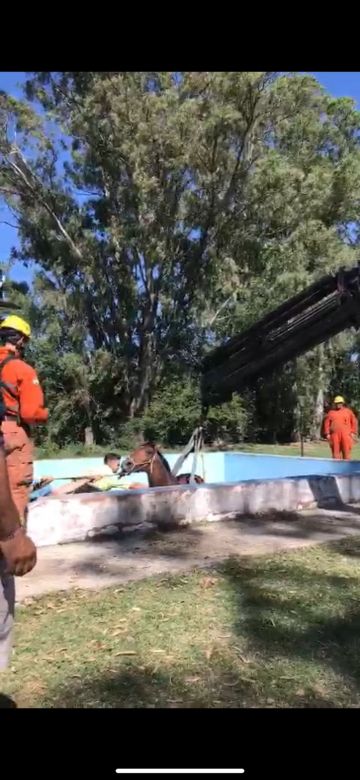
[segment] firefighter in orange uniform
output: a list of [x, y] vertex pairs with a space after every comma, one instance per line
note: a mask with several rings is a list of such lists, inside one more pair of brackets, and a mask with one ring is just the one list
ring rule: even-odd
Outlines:
[[22, 523], [25, 525], [30, 488], [33, 481], [33, 446], [30, 435], [30, 425], [44, 423], [48, 420], [48, 411], [44, 406], [44, 396], [35, 370], [22, 359], [24, 349], [31, 336], [31, 329], [28, 323], [19, 317], [13, 315], [5, 318], [0, 325], [0, 385], [5, 411], [5, 415], [2, 427], [11, 492]]
[[336, 396], [333, 403], [334, 407], [326, 415], [324, 422], [324, 434], [330, 444], [332, 452], [332, 457], [338, 459], [342, 458], [348, 460], [351, 456], [351, 451], [354, 439], [358, 433], [358, 422], [356, 416], [350, 408], [346, 407], [344, 398], [341, 396]]

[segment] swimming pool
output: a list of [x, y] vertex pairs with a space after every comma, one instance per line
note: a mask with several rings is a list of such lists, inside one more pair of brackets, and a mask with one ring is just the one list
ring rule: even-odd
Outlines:
[[[339, 461], [323, 458], [315, 458], [260, 454], [251, 454], [240, 452], [206, 452], [198, 458], [197, 473], [204, 477], [205, 483], [233, 483], [241, 481], [274, 479], [290, 477], [308, 476], [343, 475], [360, 474], [360, 461]], [[44, 495], [51, 493], [53, 488], [70, 481], [68, 477], [78, 477], [85, 476], [103, 465], [102, 457], [91, 458], [53, 459], [36, 461], [34, 467], [35, 479], [50, 475], [56, 480], [48, 487], [38, 493]], [[191, 472], [193, 455], [189, 455], [182, 467], [181, 472]], [[175, 463], [179, 453], [164, 452], [171, 468]], [[147, 478], [145, 474], [138, 474], [135, 480], [147, 487]], [[134, 479], [133, 475], [123, 478], [123, 484], [130, 484]]]

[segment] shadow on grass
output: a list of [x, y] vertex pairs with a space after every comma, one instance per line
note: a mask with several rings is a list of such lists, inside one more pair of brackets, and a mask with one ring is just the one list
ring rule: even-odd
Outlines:
[[[312, 662], [343, 676], [356, 691], [360, 692], [360, 607], [346, 605], [351, 586], [360, 584], [358, 578], [320, 572], [303, 568], [299, 565], [289, 567], [287, 571], [280, 566], [267, 569], [265, 573], [238, 560], [229, 560], [221, 569], [232, 589], [235, 598], [236, 616], [234, 622], [234, 630], [238, 636], [246, 637], [252, 652], [259, 653], [263, 659], [283, 658], [292, 661]], [[339, 616], [329, 617], [330, 606], [329, 601], [321, 611], [322, 590], [325, 586], [329, 590], [327, 599], [331, 599], [331, 588], [334, 594], [333, 612], [338, 612]], [[360, 542], [356, 546], [359, 555]]]
[[[222, 708], [231, 709], [261, 707], [270, 707], [266, 699], [259, 700], [253, 686], [253, 681], [244, 679], [235, 666], [229, 666], [225, 669], [221, 666], [212, 665], [211, 674], [204, 676], [202, 683], [198, 684], [199, 677], [188, 678], [184, 675], [173, 675], [167, 670], [143, 671], [134, 666], [115, 672], [105, 672], [91, 678], [84, 679], [74, 686], [69, 682], [52, 693], [51, 697], [44, 704], [53, 708], [175, 708], [190, 708], [209, 709]], [[336, 702], [318, 693], [314, 694], [305, 702], [301, 702], [298, 697], [292, 696], [285, 706], [296, 707], [333, 708], [338, 707]]]
[[132, 666], [125, 669], [120, 669], [116, 672], [107, 671], [92, 678], [83, 680], [75, 685], [68, 684], [57, 690], [51, 698], [51, 706], [57, 708], [78, 708], [99, 707], [113, 708], [182, 707], [209, 707], [208, 695], [190, 696], [184, 692], [185, 681], [172, 681], [166, 671], [149, 672]]
[[[330, 708], [358, 706], [360, 687], [360, 609], [355, 602], [360, 579], [316, 569], [316, 562], [290, 562], [277, 556], [263, 567], [259, 559], [232, 559], [217, 567], [220, 576], [218, 597], [226, 600], [229, 615], [233, 623], [233, 634], [228, 645], [209, 658], [197, 655], [195, 639], [195, 654], [187, 669], [185, 662], [168, 665], [136, 658], [108, 661], [114, 668], [87, 675], [85, 670], [81, 680], [71, 680], [47, 693], [46, 705], [58, 708], [154, 708], [235, 708], [279, 706], [309, 708]], [[240, 661], [239, 649], [250, 658]], [[347, 545], [342, 543], [339, 548], [346, 555]], [[360, 541], [354, 540], [354, 545], [360, 551]]]

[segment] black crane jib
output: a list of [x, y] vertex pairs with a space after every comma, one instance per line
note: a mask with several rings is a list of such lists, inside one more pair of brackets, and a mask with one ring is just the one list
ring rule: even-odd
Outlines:
[[257, 379], [270, 373], [283, 364], [316, 346], [349, 327], [359, 328], [360, 324], [360, 265], [349, 270], [341, 269], [336, 273], [325, 276], [290, 299], [249, 328], [228, 340], [225, 344], [215, 349], [204, 358], [202, 369], [202, 398], [204, 406], [219, 404], [230, 398], [232, 393], [250, 385]]

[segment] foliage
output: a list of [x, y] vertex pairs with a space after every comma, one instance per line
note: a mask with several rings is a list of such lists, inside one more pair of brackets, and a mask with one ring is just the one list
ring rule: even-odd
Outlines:
[[251, 417], [251, 412], [245, 404], [243, 399], [236, 393], [230, 401], [216, 407], [210, 407], [207, 414], [207, 418], [205, 426], [206, 436], [207, 440], [219, 445], [232, 443], [237, 443], [243, 441], [247, 434]]
[[[142, 427], [144, 438], [165, 443], [171, 446], [178, 444], [185, 444], [189, 439], [193, 431], [201, 419], [201, 403], [198, 383], [189, 379], [184, 383], [174, 382], [166, 385], [158, 390], [142, 418]], [[246, 414], [242, 401], [238, 396], [234, 396], [231, 402], [226, 403], [219, 407], [209, 408], [205, 424], [205, 436], [207, 442], [238, 442], [243, 438], [245, 430]]]
[[143, 419], [144, 437], [149, 440], [167, 442], [171, 444], [182, 444], [187, 442], [199, 421], [201, 410], [199, 391], [195, 383], [189, 380], [184, 384], [169, 383], [164, 388], [160, 388], [154, 396]]
[[[356, 262], [360, 231], [360, 116], [350, 99], [330, 97], [310, 75], [263, 72], [35, 72], [29, 75], [23, 101], [0, 94], [0, 194], [18, 228], [19, 246], [11, 257], [36, 266], [33, 289], [21, 293], [35, 332], [32, 356], [43, 379], [51, 412], [47, 438], [60, 446], [84, 439], [86, 428], [99, 445], [116, 440], [131, 441], [144, 432], [164, 441], [182, 443], [198, 421], [199, 403], [193, 390], [204, 350], [243, 328], [322, 274]], [[259, 385], [254, 394], [233, 400], [228, 408], [210, 411], [208, 434], [226, 441], [256, 435], [267, 440], [295, 438], [301, 431], [312, 438], [319, 435], [324, 398], [335, 386], [360, 403], [356, 365], [349, 359], [357, 343], [353, 336], [334, 339]], [[45, 432], [38, 432], [38, 441], [44, 443]]]

